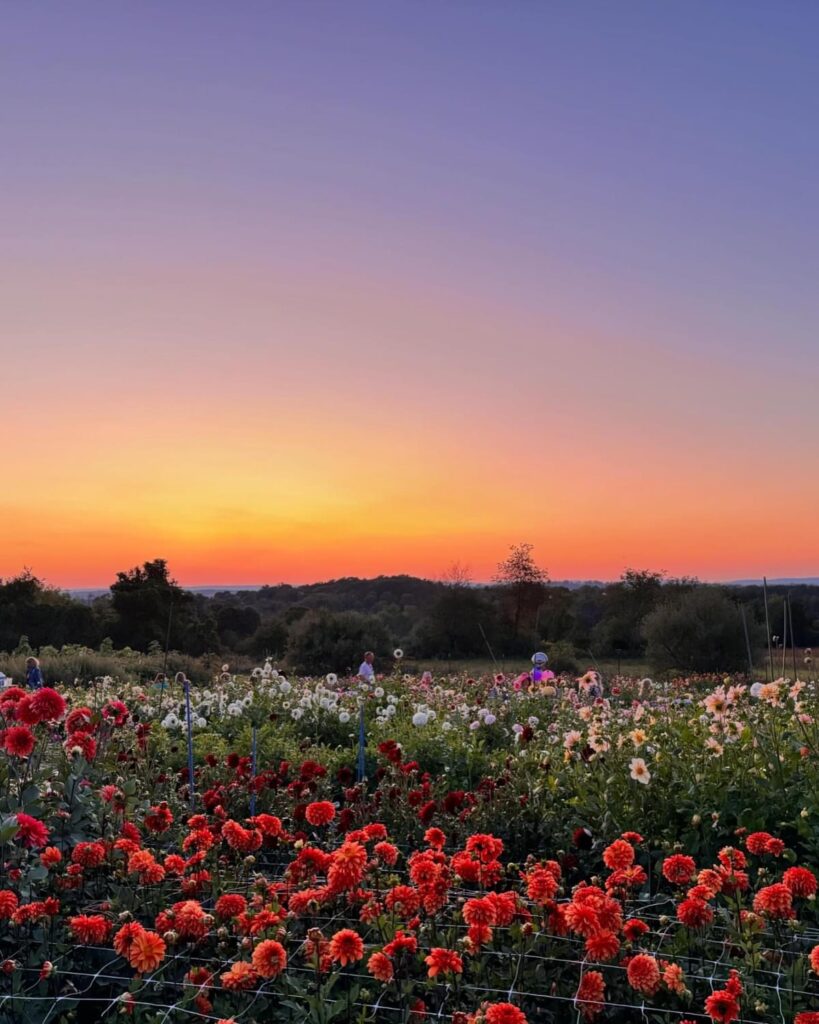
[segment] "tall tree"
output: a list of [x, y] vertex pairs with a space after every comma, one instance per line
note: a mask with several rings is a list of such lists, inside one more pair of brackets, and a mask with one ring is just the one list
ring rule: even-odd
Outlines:
[[473, 580], [470, 566], [456, 560], [442, 573], [441, 582], [450, 587], [464, 587], [472, 584]]
[[512, 610], [512, 618], [514, 637], [518, 636], [521, 624], [527, 611], [535, 614], [542, 603], [549, 574], [536, 564], [532, 555], [533, 545], [527, 542], [511, 546], [509, 556], [498, 564], [496, 572], [493, 576], [493, 581], [506, 589], [510, 597]]
[[117, 572], [117, 580], [111, 587], [113, 609], [116, 615], [115, 641], [145, 651], [151, 642], [157, 642], [164, 647], [171, 627], [171, 643], [189, 624], [192, 595], [182, 589], [170, 575], [166, 559], [154, 559], [125, 572]]

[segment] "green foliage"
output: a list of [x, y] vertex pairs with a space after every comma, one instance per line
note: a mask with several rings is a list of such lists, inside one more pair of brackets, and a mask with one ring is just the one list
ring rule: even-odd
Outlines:
[[[676, 668], [683, 671], [698, 672], [740, 670], [747, 667], [747, 651], [741, 614], [739, 606], [718, 589], [704, 587], [671, 596], [647, 616], [643, 627], [649, 661], [659, 670]], [[752, 651], [760, 648], [762, 639], [759, 626], [750, 624]]]
[[479, 652], [486, 653], [486, 643], [495, 641], [497, 632], [496, 615], [491, 603], [483, 592], [464, 586], [451, 586], [444, 589], [429, 611], [416, 626], [409, 647], [416, 654], [424, 657], [449, 658], [464, 658]]
[[552, 642], [545, 645], [549, 660], [548, 668], [557, 673], [578, 673], [579, 667], [576, 652], [572, 644], [567, 641]]
[[350, 674], [357, 670], [365, 650], [372, 650], [377, 657], [386, 658], [390, 653], [390, 638], [381, 621], [376, 617], [355, 612], [337, 613], [322, 611], [308, 613], [291, 628], [288, 644], [288, 662], [296, 671], [311, 674], [320, 674], [332, 671], [341, 674]]
[[525, 622], [533, 623], [545, 597], [545, 588], [548, 581], [548, 573], [536, 564], [532, 555], [533, 544], [525, 543], [511, 546], [508, 557], [499, 563], [493, 581], [502, 587], [508, 603], [508, 611], [511, 620], [513, 637], [517, 638]]
[[[596, 661], [645, 660], [644, 619], [669, 599], [703, 587], [692, 579], [668, 579], [664, 573], [627, 569], [616, 583], [576, 585], [549, 584], [527, 545], [520, 545], [501, 565], [493, 585], [472, 585], [468, 572], [457, 566], [440, 583], [401, 575], [366, 579], [347, 578], [296, 587], [285, 585], [208, 596], [183, 590], [172, 578], [165, 561], [160, 558], [118, 575], [108, 595], [79, 599], [47, 586], [27, 571], [0, 583], [0, 651], [15, 651], [15, 657], [73, 645], [108, 657], [125, 648], [145, 652], [162, 669], [170, 622], [170, 648], [212, 663], [270, 656], [281, 662], [289, 650], [302, 649], [310, 626], [298, 625], [309, 616], [355, 612], [369, 617], [385, 652], [400, 645], [413, 660], [528, 659], [533, 651], [561, 641], [571, 644], [586, 662], [590, 652]], [[781, 637], [785, 632], [785, 600], [790, 597], [789, 611], [797, 646], [819, 645], [819, 586], [768, 586], [771, 631]], [[761, 586], [725, 587], [724, 592], [744, 604], [752, 633], [765, 618]], [[334, 648], [308, 663], [318, 665], [341, 658], [341, 671], [358, 666], [360, 632], [350, 635], [347, 654]], [[91, 662], [77, 667], [78, 678], [90, 678]], [[738, 639], [745, 644], [740, 621]], [[1, 668], [10, 675], [4, 659]]]
[[251, 637], [242, 644], [242, 649], [258, 657], [271, 657], [275, 659], [281, 659], [286, 652], [289, 632], [288, 627], [282, 619], [275, 617], [267, 620], [260, 625]]
[[[96, 651], [77, 645], [66, 645], [58, 653], [46, 653], [40, 650], [40, 666], [47, 685], [71, 684], [77, 681], [85, 683], [107, 677], [123, 677], [138, 680], [151, 680], [164, 666], [164, 653], [149, 655], [127, 648], [119, 651]], [[172, 675], [181, 670], [193, 681], [206, 681], [212, 673], [207, 665], [193, 657], [172, 651], [168, 658], [168, 672]], [[25, 653], [16, 653], [11, 656], [4, 657], [1, 666], [5, 674], [16, 682], [25, 678]]]
[[118, 572], [116, 581], [111, 587], [113, 611], [116, 615], [114, 639], [121, 644], [144, 650], [153, 642], [162, 645], [166, 642], [170, 626], [172, 638], [188, 620], [187, 609], [193, 599], [169, 575], [167, 564], [164, 559], [156, 559], [125, 572]]

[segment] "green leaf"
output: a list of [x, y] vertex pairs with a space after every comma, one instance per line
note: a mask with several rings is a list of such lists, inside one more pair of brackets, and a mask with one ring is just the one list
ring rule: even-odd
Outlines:
[[3, 845], [11, 840], [18, 830], [17, 817], [15, 815], [3, 819], [2, 825], [0, 825], [0, 845]]
[[33, 784], [31, 784], [26, 787], [21, 795], [21, 802], [24, 808], [31, 808], [39, 802], [40, 795], [37, 786]]

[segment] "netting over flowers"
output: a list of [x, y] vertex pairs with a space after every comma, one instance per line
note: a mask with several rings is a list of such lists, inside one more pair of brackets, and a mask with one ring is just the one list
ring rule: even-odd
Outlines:
[[[491, 787], [481, 778], [471, 801], [463, 791], [449, 802], [395, 740], [380, 740], [381, 762], [371, 783], [354, 784], [339, 769], [331, 786], [325, 766], [309, 757], [298, 768], [261, 762], [256, 776], [249, 755], [197, 753], [193, 789], [184, 754], [173, 771], [163, 765], [148, 729], [128, 699], [67, 708], [61, 693], [6, 691], [1, 697], [7, 798], [15, 808], [0, 829], [4, 850], [0, 888], [0, 1020], [26, 1022], [89, 1021], [124, 1014], [143, 1021], [379, 1021], [508, 1024], [571, 1021], [701, 1021], [818, 1024], [819, 944], [816, 873], [777, 833], [732, 824], [723, 846], [711, 847], [725, 828], [716, 815], [697, 837], [657, 843], [635, 831], [611, 832], [611, 820], [575, 826], [577, 798], [563, 794], [572, 828], [547, 847], [537, 847], [503, 815], [514, 803], [528, 809], [533, 792], [517, 792], [508, 761], [522, 750], [519, 731]], [[616, 748], [615, 716], [606, 701], [572, 711], [587, 730], [580, 740], [562, 730], [556, 771], [538, 754], [541, 783], [554, 793], [561, 770], [582, 772], [590, 784], [613, 764], [587, 750], [590, 731]], [[741, 743], [741, 693], [726, 694], [736, 713], [718, 720], [725, 744]], [[785, 716], [809, 716], [803, 698], [798, 709], [770, 704], [779, 743], [786, 743]], [[659, 736], [659, 713], [671, 709], [648, 698], [640, 728]], [[643, 801], [650, 791], [626, 750], [632, 784]], [[696, 766], [709, 769], [714, 752], [704, 744]], [[513, 788], [512, 802], [502, 803], [497, 793]], [[247, 815], [251, 790], [258, 800], [255, 814]], [[634, 709], [627, 734], [634, 750]], [[709, 695], [713, 715], [727, 715]], [[681, 705], [687, 729], [696, 719]]]

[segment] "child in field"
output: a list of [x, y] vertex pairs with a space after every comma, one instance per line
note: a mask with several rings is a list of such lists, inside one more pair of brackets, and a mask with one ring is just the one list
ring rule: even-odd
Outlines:
[[29, 657], [26, 661], [26, 683], [29, 688], [34, 689], [42, 688], [43, 684], [43, 678], [38, 659], [34, 657]]
[[533, 669], [531, 673], [531, 681], [536, 686], [542, 682], [548, 661], [548, 656], [542, 652], [537, 652], [532, 657]]
[[530, 689], [532, 692], [541, 693], [552, 697], [556, 693], [553, 683], [555, 679], [555, 673], [546, 667], [548, 663], [548, 657], [544, 652], [539, 652], [532, 656], [533, 669], [530, 674], [531, 682]]

